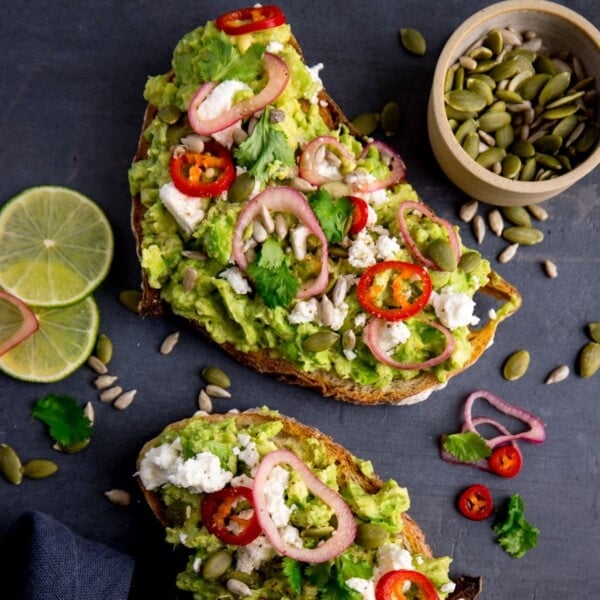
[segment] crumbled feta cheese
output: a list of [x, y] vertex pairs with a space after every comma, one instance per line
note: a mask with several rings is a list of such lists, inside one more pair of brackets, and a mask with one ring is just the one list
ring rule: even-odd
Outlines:
[[375, 243], [368, 231], [364, 229], [356, 236], [356, 238], [348, 248], [348, 260], [351, 265], [357, 268], [366, 268], [372, 266], [377, 262], [376, 253], [376, 248]]
[[212, 119], [217, 117], [232, 107], [234, 96], [238, 93], [244, 91], [251, 91], [251, 88], [246, 84], [240, 81], [234, 80], [226, 80], [217, 85], [213, 89], [199, 106], [196, 112], [199, 118], [205, 120]]
[[178, 487], [186, 488], [195, 493], [210, 493], [215, 492], [223, 488], [231, 481], [233, 475], [230, 471], [222, 469], [219, 457], [209, 452], [202, 452], [189, 459], [184, 460], [179, 457], [167, 474], [167, 481]]
[[342, 302], [336, 306], [332, 306], [329, 324], [329, 327], [334, 331], [338, 331], [343, 325], [346, 317], [349, 311], [349, 307], [346, 302]]
[[164, 484], [167, 480], [166, 475], [173, 466], [179, 457], [181, 446], [178, 438], [171, 444], [163, 444], [148, 451], [143, 458], [140, 465], [139, 475], [145, 489], [152, 490]]
[[[323, 83], [320, 77], [320, 72], [324, 67], [323, 63], [319, 63], [311, 67], [306, 67], [309, 74], [313, 82], [317, 84], [318, 88], [317, 92], [320, 91], [323, 87]], [[315, 93], [310, 99], [311, 104], [315, 104], [319, 102], [319, 98], [318, 93]]]
[[297, 302], [291, 311], [288, 316], [288, 321], [292, 324], [297, 324], [313, 322], [317, 320], [319, 313], [319, 304], [316, 298], [311, 298], [308, 300]]
[[492, 320], [492, 321], [497, 319], [497, 315], [496, 310], [492, 308], [492, 309], [489, 310], [488, 315], [489, 319]]
[[284, 468], [280, 466], [275, 466], [268, 475], [267, 480], [263, 488], [267, 509], [276, 527], [282, 528], [288, 525], [293, 508], [286, 504], [284, 495], [289, 479], [289, 472]]
[[350, 349], [343, 349], [343, 353], [347, 360], [352, 361], [356, 359], [357, 355], [355, 351]]
[[356, 577], [345, 580], [345, 585], [351, 589], [356, 591], [362, 596], [363, 600], [375, 600], [375, 585], [374, 581]]
[[263, 563], [271, 560], [276, 554], [274, 549], [265, 536], [261, 534], [257, 538], [247, 545], [239, 547], [236, 552], [236, 569], [241, 572], [250, 573], [259, 568]]
[[266, 48], [266, 51], [273, 54], [277, 54], [283, 50], [284, 46], [281, 42], [275, 41], [270, 41]]
[[381, 348], [387, 353], [397, 346], [406, 342], [410, 337], [410, 331], [403, 321], [399, 321], [397, 322], [386, 322], [384, 326], [382, 327], [379, 342]]
[[455, 591], [456, 587], [456, 583], [454, 582], [449, 582], [444, 584], [440, 587], [440, 591], [443, 593], [451, 593]]
[[199, 573], [201, 568], [202, 563], [202, 559], [197, 557], [197, 558], [194, 559], [192, 566], [193, 571], [197, 573]]
[[159, 196], [161, 201], [170, 214], [174, 217], [177, 223], [187, 236], [191, 235], [199, 223], [204, 219], [205, 213], [203, 208], [204, 200], [201, 198], [188, 196], [179, 191], [172, 182], [168, 182], [161, 187], [159, 191]]
[[392, 237], [388, 235], [380, 235], [377, 241], [376, 245], [376, 249], [377, 257], [382, 260], [390, 260], [394, 258], [400, 250], [401, 248], [396, 238]]
[[377, 563], [375, 579], [387, 572], [395, 570], [405, 569], [414, 570], [411, 553], [401, 546], [393, 543], [386, 543], [380, 547], [377, 553]]
[[227, 269], [219, 274], [219, 278], [226, 279], [236, 294], [243, 295], [250, 293], [252, 289], [248, 281], [239, 267], [234, 266]]
[[248, 487], [252, 488], [254, 480], [246, 474], [242, 474], [232, 478], [230, 483], [232, 487], [237, 487], [241, 486]]
[[369, 204], [367, 206], [367, 227], [372, 227], [376, 225], [378, 217], [376, 212], [374, 208]]
[[280, 535], [283, 542], [288, 545], [294, 546], [298, 548], [303, 548], [304, 546], [303, 542], [301, 538], [299, 530], [295, 527], [291, 525], [287, 525], [279, 530]]
[[245, 463], [249, 467], [252, 469], [258, 465], [259, 461], [259, 454], [255, 442], [251, 440], [249, 436], [245, 434], [238, 434], [238, 440], [242, 448], [234, 448], [234, 451], [237, 455], [238, 459]]
[[475, 302], [464, 293], [454, 292], [450, 287], [446, 287], [439, 293], [433, 292], [429, 300], [442, 324], [452, 330], [458, 327], [472, 325], [476, 325], [480, 319], [473, 314], [475, 306]]
[[367, 315], [364, 313], [360, 313], [354, 318], [354, 323], [357, 328], [361, 328], [364, 327], [367, 321]]

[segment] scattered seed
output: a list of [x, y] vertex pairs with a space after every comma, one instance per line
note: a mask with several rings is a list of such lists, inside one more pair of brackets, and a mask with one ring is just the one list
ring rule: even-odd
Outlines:
[[550, 278], [556, 278], [558, 274], [557, 269], [557, 267], [555, 263], [549, 259], [544, 260], [544, 268], [546, 275]]
[[478, 200], [471, 200], [464, 203], [460, 208], [459, 215], [462, 221], [469, 223], [473, 219], [477, 212], [478, 208]]
[[546, 384], [551, 384], [560, 382], [564, 380], [568, 377], [570, 373], [570, 368], [566, 365], [561, 365], [550, 372], [545, 381]]
[[178, 331], [177, 331], [168, 335], [163, 341], [160, 347], [161, 354], [166, 355], [170, 354], [178, 343], [180, 334]]
[[91, 354], [87, 361], [87, 365], [94, 371], [98, 374], [107, 374], [108, 370], [107, 366], [97, 357]]
[[208, 366], [203, 368], [201, 372], [201, 376], [205, 383], [209, 384], [213, 384], [219, 386], [224, 389], [230, 388], [231, 383], [230, 379], [225, 372], [217, 367], [212, 366]]
[[342, 346], [344, 350], [353, 350], [355, 346], [356, 342], [356, 336], [353, 330], [350, 329], [345, 331], [342, 337]]
[[230, 592], [236, 596], [248, 596], [252, 595], [252, 591], [247, 584], [240, 580], [233, 578], [227, 580], [226, 586], [229, 592]]
[[108, 336], [102, 333], [98, 337], [95, 348], [95, 355], [104, 365], [108, 365], [112, 357], [113, 353], [113, 346], [112, 342]]
[[15, 450], [10, 446], [6, 444], [0, 444], [0, 473], [10, 484], [19, 485], [22, 481], [23, 476], [21, 460]]
[[194, 287], [197, 281], [198, 273], [193, 267], [188, 266], [184, 269], [182, 281], [183, 289], [186, 293], [191, 291]]
[[401, 113], [399, 104], [392, 101], [384, 105], [381, 115], [381, 126], [385, 135], [389, 137], [393, 136], [398, 130], [400, 122]]
[[213, 397], [224, 398], [231, 398], [231, 393], [225, 389], [220, 386], [211, 383], [206, 386], [205, 390], [208, 395]]
[[588, 325], [588, 332], [593, 341], [600, 343], [600, 322], [593, 322]]
[[379, 122], [379, 115], [376, 113], [364, 113], [355, 117], [352, 121], [353, 126], [363, 135], [368, 136], [372, 134], [375, 130]]
[[548, 219], [548, 213], [542, 206], [538, 204], [533, 204], [535, 205], [530, 205], [526, 207], [528, 211], [532, 214], [533, 217], [539, 221], [544, 221]]
[[332, 291], [331, 295], [333, 306], [336, 307], [342, 303], [346, 297], [348, 290], [348, 280], [344, 276], [338, 277]]
[[330, 330], [323, 330], [312, 334], [303, 340], [302, 347], [306, 352], [318, 352], [328, 350], [338, 339], [340, 335]]
[[491, 231], [497, 236], [501, 236], [504, 228], [504, 224], [502, 216], [498, 209], [494, 209], [489, 212], [488, 217], [488, 221]]
[[210, 414], [213, 410], [213, 406], [212, 399], [203, 388], [198, 395], [198, 406], [200, 410]]
[[114, 386], [103, 391], [99, 394], [99, 398], [102, 402], [109, 403], [113, 402], [115, 400], [123, 393], [123, 389], [119, 386]]
[[542, 231], [533, 227], [521, 226], [513, 226], [504, 230], [502, 235], [507, 241], [529, 246], [540, 243], [544, 238]]
[[118, 297], [120, 302], [124, 307], [133, 312], [139, 313], [139, 307], [142, 297], [141, 291], [137, 290], [126, 290], [121, 292], [120, 292]]
[[458, 264], [458, 268], [464, 272], [469, 273], [477, 269], [481, 262], [481, 256], [478, 252], [474, 251], [469, 251], [462, 255]]
[[485, 235], [485, 223], [483, 217], [480, 215], [475, 215], [472, 221], [473, 232], [478, 243], [480, 244], [483, 242]]
[[23, 475], [31, 479], [42, 479], [50, 476], [54, 474], [58, 471], [58, 465], [53, 461], [45, 459], [32, 459], [23, 465]]
[[503, 368], [503, 377], [509, 381], [514, 381], [522, 377], [526, 372], [529, 366], [530, 360], [529, 352], [525, 350], [518, 350], [509, 356], [506, 361]]
[[118, 379], [118, 377], [114, 375], [103, 374], [98, 376], [93, 383], [96, 388], [100, 390], [106, 389], [112, 386]]
[[402, 44], [407, 51], [414, 55], [421, 56], [426, 53], [426, 40], [422, 33], [415, 29], [411, 28], [401, 28], [399, 32]]
[[514, 225], [531, 227], [531, 219], [530, 215], [524, 207], [518, 206], [509, 206], [507, 207], [503, 207], [502, 212], [503, 216]]
[[579, 370], [581, 377], [588, 378], [594, 375], [600, 368], [600, 343], [596, 342], [590, 342], [585, 345], [581, 351], [579, 359]]
[[131, 504], [131, 495], [123, 489], [112, 489], [104, 492], [105, 497], [113, 504], [117, 506], [126, 507]]
[[84, 408], [84, 415], [88, 418], [92, 425], [94, 424], [95, 418], [95, 413], [94, 408], [91, 402], [88, 401]]
[[455, 271], [457, 267], [457, 261], [455, 253], [448, 241], [439, 238], [432, 241], [427, 245], [426, 252], [427, 257], [433, 261], [442, 271], [451, 272]]
[[508, 262], [513, 259], [518, 249], [519, 245], [518, 243], [513, 243], [508, 246], [499, 254], [498, 259], [500, 263], [504, 264]]
[[137, 390], [133, 389], [119, 395], [114, 402], [113, 405], [116, 409], [120, 410], [124, 410], [129, 407], [132, 403], [136, 394], [137, 394]]
[[195, 260], [199, 262], [205, 261], [207, 259], [207, 255], [204, 253], [199, 251], [189, 250], [185, 250], [181, 252], [181, 255], [192, 260]]

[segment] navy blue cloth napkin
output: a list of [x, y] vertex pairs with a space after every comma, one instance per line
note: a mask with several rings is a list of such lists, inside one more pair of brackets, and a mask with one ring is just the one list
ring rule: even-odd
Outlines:
[[48, 515], [38, 512], [26, 512], [11, 525], [0, 538], [0, 575], [1, 579], [0, 596], [7, 600], [127, 600], [130, 589], [134, 566], [134, 559], [102, 544], [85, 539]]

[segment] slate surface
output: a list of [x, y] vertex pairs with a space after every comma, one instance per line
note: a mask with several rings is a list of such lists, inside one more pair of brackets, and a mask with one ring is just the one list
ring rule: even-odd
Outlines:
[[[117, 239], [112, 273], [96, 294], [102, 316], [102, 330], [113, 339], [116, 351], [110, 366], [124, 387], [139, 389], [134, 405], [122, 413], [97, 401], [92, 372], [85, 367], [60, 383], [44, 385], [23, 384], [0, 374], [0, 441], [11, 444], [24, 458], [51, 457], [61, 466], [59, 474], [45, 481], [25, 481], [19, 488], [0, 480], [0, 530], [27, 508], [47, 512], [85, 536], [131, 554], [138, 561], [133, 597], [174, 597], [173, 583], [181, 557], [164, 544], [162, 532], [140, 500], [133, 478], [135, 456], [143, 443], [168, 423], [193, 413], [200, 384], [199, 369], [210, 363], [224, 368], [233, 379], [233, 400], [216, 402], [218, 409], [253, 407], [264, 403], [320, 428], [364, 458], [372, 459], [379, 473], [407, 485], [412, 499], [411, 515], [421, 524], [436, 553], [454, 555], [453, 573], [483, 574], [485, 600], [580, 597], [591, 598], [599, 589], [600, 485], [597, 443], [600, 417], [600, 378], [585, 380], [575, 374], [575, 357], [587, 340], [585, 324], [600, 319], [600, 209], [598, 171], [545, 205], [551, 217], [540, 225], [546, 237], [541, 245], [520, 250], [512, 262], [500, 266], [495, 259], [505, 243], [488, 232], [481, 249], [503, 275], [523, 291], [523, 308], [500, 328], [495, 343], [481, 361], [426, 402], [408, 408], [388, 407], [362, 408], [325, 399], [312, 392], [284, 385], [241, 367], [172, 318], [143, 321], [119, 305], [117, 292], [138, 286], [139, 276], [129, 224], [127, 170], [135, 150], [144, 106], [142, 91], [147, 75], [166, 71], [175, 42], [192, 27], [238, 5], [234, 2], [103, 1], [99, 2], [1, 2], [0, 37], [0, 205], [24, 188], [42, 183], [71, 186], [97, 200], [110, 218]], [[388, 100], [398, 101], [404, 114], [399, 134], [391, 140], [407, 162], [409, 178], [424, 200], [442, 215], [457, 221], [458, 207], [466, 198], [448, 182], [435, 163], [426, 137], [426, 103], [435, 60], [448, 36], [464, 19], [485, 4], [473, 0], [380, 2], [306, 0], [281, 3], [311, 65], [323, 62], [322, 80], [349, 116], [379, 109]], [[463, 400], [473, 389], [487, 388], [539, 415], [547, 424], [547, 441], [543, 446], [521, 445], [526, 465], [517, 479], [505, 480], [464, 467], [453, 467], [438, 459], [438, 437], [459, 427]], [[539, 546], [519, 561], [507, 556], [496, 542], [490, 522], [468, 522], [455, 510], [455, 497], [462, 488], [477, 481], [490, 486], [500, 506], [515, 491], [524, 498], [527, 519], [540, 529]], [[33, 401], [52, 391], [94, 402], [97, 418], [94, 438], [87, 451], [74, 455], [56, 455], [43, 426], [29, 415]], [[505, 357], [518, 348], [527, 348], [533, 357], [527, 376], [516, 382], [506, 382], [499, 373]], [[429, 42], [425, 58], [409, 56], [399, 45], [397, 29], [406, 25], [423, 31]], [[136, 500], [129, 509], [114, 507], [102, 493], [116, 486], [132, 491]], [[546, 374], [563, 362], [573, 369], [568, 381], [551, 386], [543, 385]], [[598, 27], [598, 8], [593, 0], [566, 2]], [[174, 352], [166, 357], [157, 352], [163, 337], [178, 329], [182, 337]], [[544, 275], [542, 261], [549, 257], [558, 265], [559, 277], [553, 281]], [[468, 225], [460, 224], [465, 244], [477, 245]]]

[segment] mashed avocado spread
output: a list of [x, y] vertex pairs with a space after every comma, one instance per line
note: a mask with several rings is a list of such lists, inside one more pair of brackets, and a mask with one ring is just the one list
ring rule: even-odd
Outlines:
[[[400, 568], [417, 570], [427, 575], [444, 599], [455, 587], [448, 575], [451, 559], [447, 557], [432, 558], [412, 553], [403, 540], [403, 514], [409, 507], [408, 492], [392, 480], [386, 481], [376, 493], [368, 493], [354, 480], [343, 476], [322, 440], [310, 437], [296, 438], [282, 433], [282, 423], [276, 412], [263, 408], [262, 412], [271, 418], [262, 422], [242, 425], [233, 417], [211, 422], [204, 419], [191, 419], [181, 428], [166, 428], [141, 460], [139, 476], [145, 487], [157, 493], [166, 509], [168, 542], [189, 549], [190, 555], [185, 570], [176, 578], [179, 589], [193, 592], [195, 600], [233, 599], [241, 596], [230, 590], [243, 590], [243, 597], [251, 599], [319, 599], [358, 600], [372, 598], [375, 580], [385, 572]], [[309, 564], [278, 556], [263, 533], [247, 545], [228, 545], [209, 532], [201, 520], [200, 507], [206, 495], [228, 486], [250, 485], [257, 466], [266, 454], [283, 446], [297, 454], [318, 478], [339, 493], [354, 514], [358, 527], [356, 539], [343, 553], [325, 563]], [[333, 531], [331, 508], [308, 491], [303, 479], [292, 469], [277, 467], [269, 477], [271, 509], [279, 515], [281, 529], [288, 536], [307, 546], [316, 545]], [[371, 462], [354, 459], [358, 468], [370, 478], [373, 472]], [[409, 590], [406, 597], [413, 598]]]
[[[343, 379], [384, 388], [395, 379], [411, 379], [420, 373], [419, 369], [398, 369], [379, 361], [364, 341], [364, 327], [372, 317], [358, 300], [356, 283], [367, 267], [382, 261], [417, 262], [398, 225], [398, 209], [402, 202], [419, 200], [413, 188], [404, 181], [368, 193], [352, 192], [368, 204], [368, 223], [358, 234], [348, 234], [353, 211], [347, 193], [351, 181], [378, 181], [389, 175], [389, 158], [379, 147], [359, 140], [343, 124], [331, 128], [321, 112], [319, 67], [308, 68], [295, 48], [288, 24], [241, 36], [227, 36], [211, 22], [186, 34], [174, 50], [171, 73], [148, 78], [144, 97], [158, 112], [143, 134], [149, 144], [147, 157], [134, 163], [129, 172], [131, 194], [139, 197], [145, 209], [142, 225], [141, 263], [150, 286], [157, 289], [175, 313], [201, 325], [218, 344], [228, 343], [241, 352], [265, 352], [288, 361], [304, 372], [328, 371]], [[428, 268], [433, 290], [431, 299], [418, 315], [389, 326], [386, 341], [387, 354], [400, 363], [421, 364], [441, 354], [446, 345], [443, 334], [425, 323], [432, 320], [448, 329], [454, 341], [453, 351], [445, 361], [427, 368], [442, 382], [472, 356], [468, 328], [478, 323], [473, 296], [487, 281], [491, 265], [472, 250], [475, 261], [448, 269]], [[221, 114], [235, 104], [256, 96], [265, 87], [264, 56], [267, 51], [285, 61], [291, 77], [282, 93], [264, 109], [211, 136], [227, 147], [236, 164], [237, 181], [229, 190], [210, 198], [188, 197], [174, 189], [169, 167], [176, 148], [192, 149], [200, 137], [191, 128], [186, 114], [199, 87], [209, 81], [218, 84], [211, 96], [214, 114]], [[251, 263], [245, 271], [232, 258], [236, 225], [246, 203], [271, 186], [291, 186], [306, 198], [328, 240], [328, 285], [319, 295], [301, 298], [295, 292], [318, 274], [323, 248], [302, 222], [290, 214], [271, 214], [282, 230], [258, 232], [250, 227], [243, 232], [244, 250]], [[348, 153], [330, 148], [327, 157], [315, 158], [314, 170], [331, 181], [319, 187], [299, 180], [299, 158], [308, 143], [320, 136], [333, 137]], [[448, 232], [437, 220], [408, 210], [405, 216], [409, 235], [423, 254], [434, 239], [448, 241]], [[304, 343], [317, 332], [328, 332], [316, 346]], [[252, 188], [241, 194], [242, 181]], [[460, 256], [468, 253], [458, 240]], [[346, 153], [355, 157], [350, 165]]]

